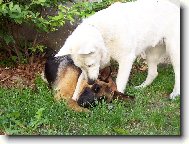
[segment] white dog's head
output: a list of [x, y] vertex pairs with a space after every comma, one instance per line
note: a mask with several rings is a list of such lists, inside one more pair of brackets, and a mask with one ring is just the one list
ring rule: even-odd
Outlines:
[[109, 62], [108, 53], [103, 40], [102, 36], [99, 31], [94, 27], [89, 25], [85, 25], [83, 26], [78, 26], [74, 32], [72, 34], [66, 41], [64, 45], [60, 50], [55, 56], [61, 56], [70, 54], [74, 62], [74, 64], [80, 68], [84, 74], [85, 78], [88, 82], [89, 84], [93, 84], [96, 79], [98, 78], [99, 72], [100, 69], [105, 67], [108, 63]]

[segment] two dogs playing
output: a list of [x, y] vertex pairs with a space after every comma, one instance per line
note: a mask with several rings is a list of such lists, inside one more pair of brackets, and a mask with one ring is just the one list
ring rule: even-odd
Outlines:
[[78, 80], [76, 88], [74, 93], [72, 99], [77, 100], [79, 95], [79, 88], [83, 79], [88, 80], [88, 84], [93, 84], [99, 75], [99, 71], [110, 64], [110, 59], [117, 61], [119, 65], [118, 76], [117, 74], [116, 82], [117, 90], [123, 93], [125, 92], [133, 62], [134, 62], [137, 56], [144, 52], [145, 52], [148, 66], [148, 74], [146, 80], [140, 85], [135, 88], [142, 88], [151, 84], [158, 74], [157, 67], [162, 57], [166, 55], [169, 56], [175, 73], [175, 82], [173, 90], [169, 97], [171, 99], [175, 99], [175, 97], [180, 95], [180, 8], [173, 3], [167, 0], [136, 0], [138, 1], [124, 3], [116, 2], [107, 8], [97, 12], [93, 15], [83, 20], [83, 21], [73, 32], [67, 39], [64, 45], [55, 56], [56, 57], [70, 54], [73, 60], [75, 65], [81, 68], [82, 72]]
[[83, 80], [80, 86], [79, 91], [79, 99], [76, 101], [72, 99], [72, 96], [75, 90], [75, 88], [77, 84], [78, 79], [81, 73], [81, 69], [74, 65], [73, 61], [68, 54], [67, 56], [57, 57], [49, 57], [46, 62], [45, 65], [45, 76], [51, 88], [55, 90], [55, 93], [54, 98], [57, 100], [65, 100], [67, 103], [68, 107], [76, 111], [80, 112], [84, 111], [88, 111], [87, 107], [88, 108], [92, 106], [95, 106], [96, 102], [103, 100], [107, 101], [105, 102], [110, 102], [115, 99], [127, 101], [132, 99], [135, 98], [131, 96], [127, 96], [117, 91], [116, 85], [115, 84], [111, 77], [111, 71], [110, 67], [107, 67], [100, 71], [100, 74], [98, 79], [93, 85], [89, 85], [86, 80]]
[[170, 95], [170, 99], [174, 99], [175, 97], [180, 95], [180, 8], [169, 1], [165, 0], [138, 0], [133, 2], [121, 3], [118, 2], [105, 9], [104, 9], [85, 19], [73, 32], [67, 39], [64, 45], [55, 56], [55, 59], [61, 56], [70, 55], [75, 65], [81, 69], [80, 74], [77, 74], [77, 78], [74, 92], [71, 98], [77, 102], [79, 101], [81, 94], [81, 88], [84, 81], [93, 86], [98, 79], [101, 70], [110, 65], [110, 59], [113, 59], [118, 62], [119, 68], [116, 83], [117, 91], [124, 93], [129, 77], [133, 62], [134, 62], [137, 56], [144, 52], [146, 53], [148, 68], [148, 74], [146, 80], [140, 85], [135, 88], [141, 88], [150, 85], [157, 76], [158, 75], [157, 66], [161, 58], [168, 54], [172, 63], [175, 75], [175, 84], [172, 92]]

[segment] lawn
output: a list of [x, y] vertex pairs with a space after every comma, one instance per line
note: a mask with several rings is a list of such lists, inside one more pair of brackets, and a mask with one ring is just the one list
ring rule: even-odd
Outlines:
[[174, 83], [174, 75], [172, 67], [170, 65], [166, 66], [158, 66], [159, 75], [151, 85], [143, 89], [134, 89], [134, 86], [139, 84], [145, 80], [147, 70], [143, 71], [133, 69], [129, 81], [126, 92], [124, 93], [135, 96], [135, 101], [131, 102], [126, 102], [114, 101], [110, 105], [104, 102], [96, 107], [92, 108], [89, 113], [81, 113], [75, 112], [67, 108], [64, 101], [58, 102], [54, 101], [53, 96], [53, 92], [48, 87], [38, 76], [35, 81], [36, 85], [35, 89], [28, 88], [26, 87], [22, 89], [14, 88], [9, 89], [5, 88], [0, 88], [0, 134], [15, 135], [180, 135], [181, 133], [180, 105], [181, 105], [179, 97], [172, 101], [168, 99], [168, 94], [172, 91]]

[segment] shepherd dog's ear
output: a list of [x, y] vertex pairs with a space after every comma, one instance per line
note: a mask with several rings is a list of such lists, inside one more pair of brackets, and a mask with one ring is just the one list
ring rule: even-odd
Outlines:
[[100, 73], [99, 79], [105, 82], [108, 82], [108, 78], [110, 77], [111, 73], [111, 67], [109, 67], [111, 66], [107, 67], [101, 70]]

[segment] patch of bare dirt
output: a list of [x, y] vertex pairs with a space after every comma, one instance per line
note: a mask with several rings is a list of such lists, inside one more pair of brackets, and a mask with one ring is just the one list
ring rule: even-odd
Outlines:
[[26, 87], [34, 87], [35, 83], [34, 82], [37, 75], [37, 74], [41, 74], [44, 70], [45, 60], [44, 58], [40, 58], [36, 60], [35, 61], [33, 64], [20, 64], [14, 67], [1, 67], [0, 65], [0, 87], [4, 87], [8, 88], [13, 87], [17, 87], [21, 88]]

